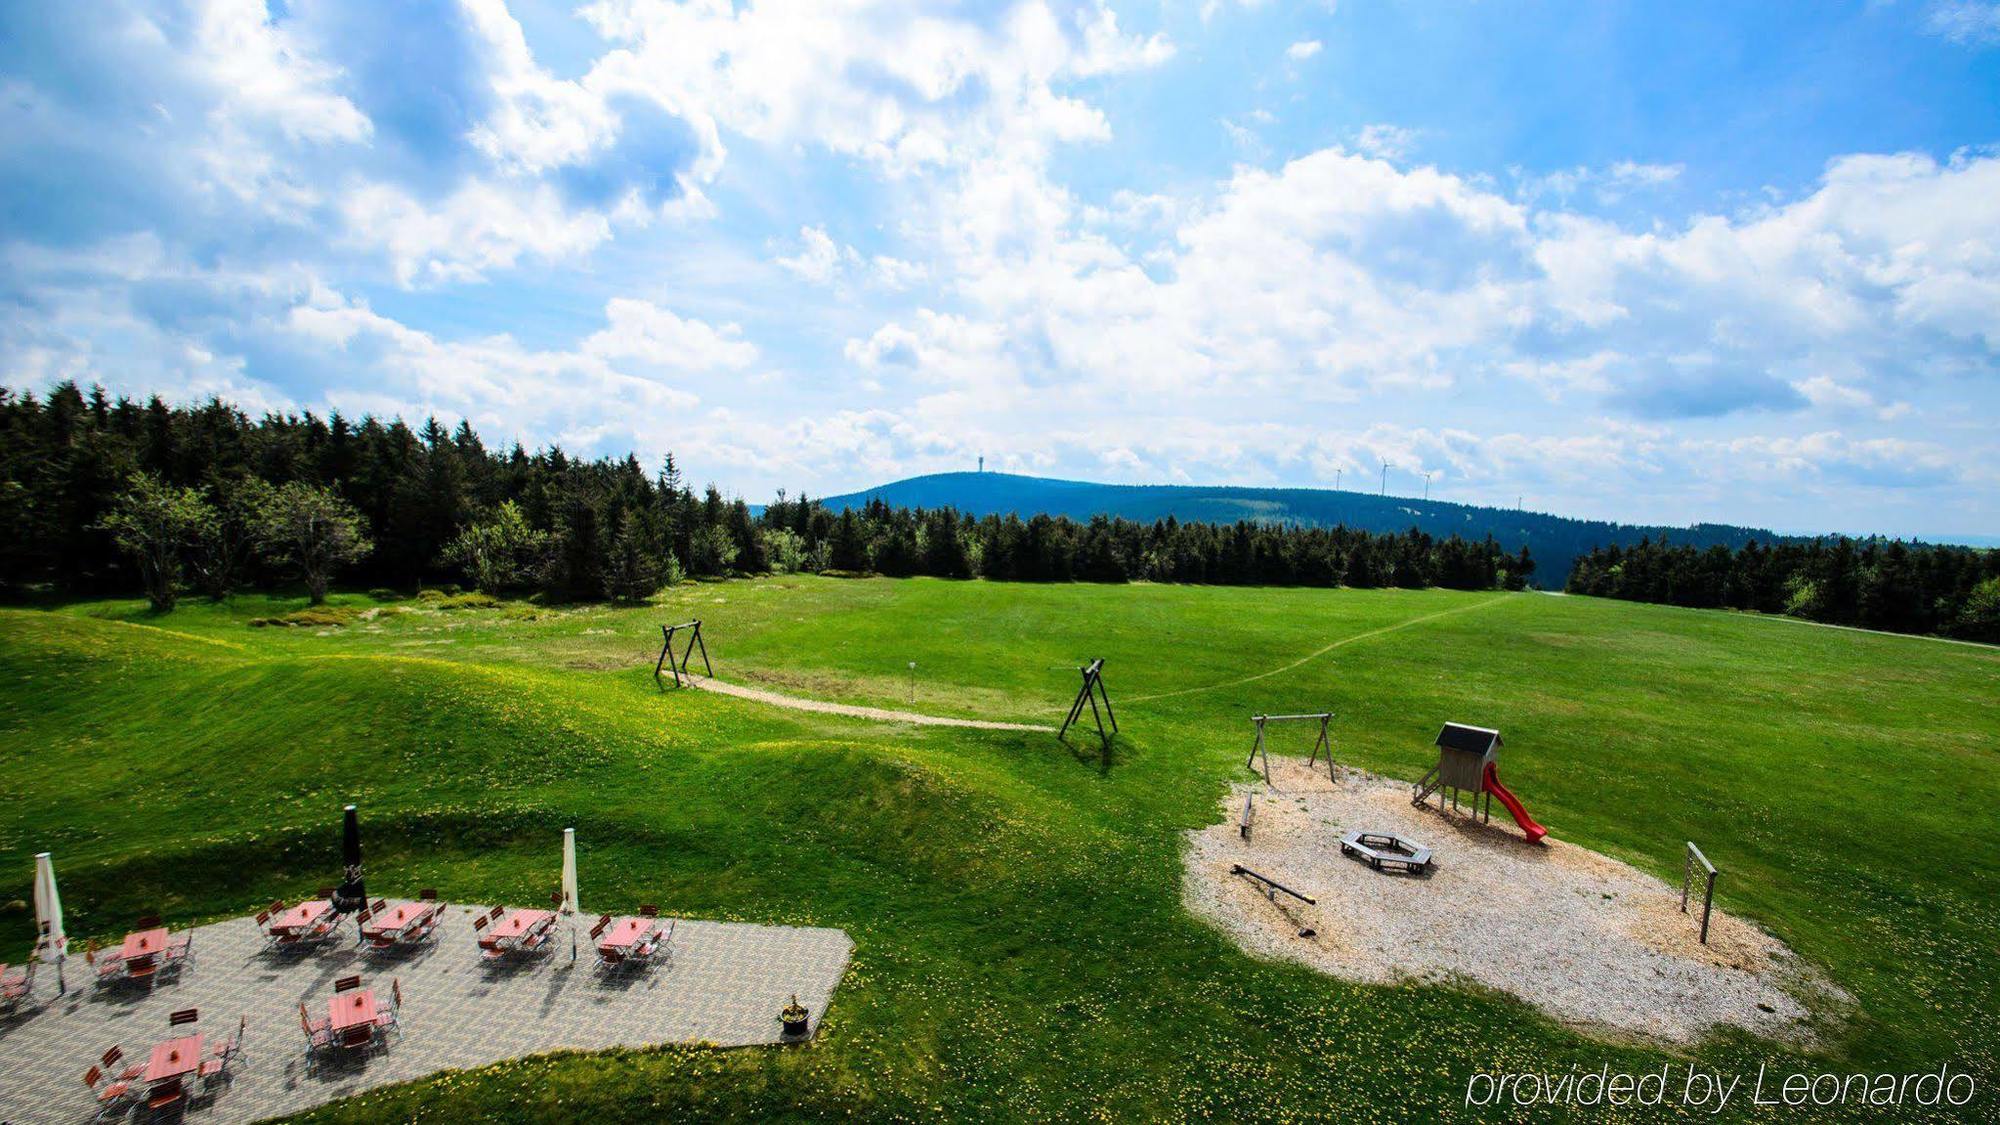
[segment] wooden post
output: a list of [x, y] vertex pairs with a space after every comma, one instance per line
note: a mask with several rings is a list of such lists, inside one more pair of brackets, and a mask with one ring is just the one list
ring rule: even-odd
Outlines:
[[1246, 794], [1246, 799], [1239, 827], [1241, 839], [1250, 839], [1254, 814], [1254, 794]]
[[1111, 730], [1114, 735], [1119, 729], [1107, 691], [1103, 685], [1101, 671], [1102, 659], [1097, 659], [1094, 663], [1095, 670], [1092, 677], [1098, 693], [1102, 698], [1106, 716], [1110, 721]]
[[691, 669], [689, 665], [689, 659], [698, 646], [704, 661], [705, 674], [710, 678], [714, 678], [702, 633], [702, 622], [697, 619], [691, 622], [692, 634], [682, 660], [682, 668], [688, 670], [691, 680]]
[[1268, 788], [1271, 784], [1267, 750], [1265, 746], [1265, 726], [1268, 716], [1259, 715], [1252, 718], [1256, 728], [1256, 736], [1249, 757], [1246, 761], [1246, 767], [1256, 773], [1258, 757], [1263, 755], [1263, 777]]
[[1320, 728], [1318, 737], [1308, 763], [1309, 768], [1316, 764], [1317, 756], [1321, 749], [1325, 750], [1328, 756], [1329, 781], [1337, 781], [1334, 769], [1334, 764], [1330, 739], [1330, 722], [1333, 716], [1330, 712], [1319, 716]]
[[[652, 679], [660, 679], [660, 669], [664, 669], [669, 660], [674, 658], [674, 626], [663, 624], [660, 628], [660, 658], [652, 667]], [[674, 687], [680, 687], [680, 669], [674, 669]]]
[[1691, 887], [1697, 863], [1705, 872], [1704, 900], [1700, 929], [1700, 943], [1706, 944], [1709, 931], [1713, 894], [1717, 871], [1701, 851], [1692, 841], [1687, 841], [1686, 846], [1681, 912], [1687, 913]]

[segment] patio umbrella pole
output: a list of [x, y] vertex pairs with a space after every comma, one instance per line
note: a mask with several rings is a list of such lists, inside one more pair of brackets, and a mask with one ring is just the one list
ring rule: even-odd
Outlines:
[[357, 806], [350, 804], [344, 807], [343, 848], [344, 880], [336, 890], [332, 904], [337, 913], [349, 913], [361, 909], [367, 902], [363, 873]]

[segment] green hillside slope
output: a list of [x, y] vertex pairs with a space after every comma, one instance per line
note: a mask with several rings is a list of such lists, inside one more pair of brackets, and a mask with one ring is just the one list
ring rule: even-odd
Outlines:
[[[436, 886], [453, 901], [538, 902], [555, 882], [560, 828], [578, 826], [584, 899], [608, 908], [656, 900], [681, 915], [843, 926], [856, 938], [855, 964], [812, 1051], [710, 1053], [680, 1049], [542, 1060], [418, 1083], [321, 1110], [324, 1120], [403, 1119], [428, 1104], [460, 1120], [654, 1120], [663, 1115], [956, 1118], [1448, 1118], [1473, 1068], [1658, 1067], [1662, 1054], [1585, 1039], [1504, 998], [1437, 987], [1365, 988], [1249, 958], [1180, 907], [1180, 832], [1215, 820], [1226, 782], [1240, 776], [1252, 711], [1333, 708], [1341, 761], [1414, 779], [1442, 719], [1488, 722], [1508, 731], [1508, 783], [1554, 833], [1669, 875], [1689, 837], [1725, 866], [1724, 905], [1760, 919], [1861, 1001], [1818, 1060], [1732, 1036], [1699, 1052], [1715, 1065], [1936, 1067], [1946, 1043], [1957, 1066], [1993, 1077], [2000, 850], [1989, 830], [2000, 787], [2000, 652], [1591, 599], [1443, 592], [1064, 586], [804, 578], [682, 586], [654, 607], [444, 609], [344, 595], [344, 628], [252, 628], [248, 622], [298, 605], [254, 597], [153, 618], [130, 601], [0, 612], [0, 901], [26, 899], [33, 852], [56, 851], [74, 934], [110, 935], [143, 908], [181, 919], [238, 914], [330, 881], [341, 803], [362, 804], [373, 888]], [[1125, 734], [1108, 760], [1041, 735], [907, 727], [801, 713], [653, 685], [658, 621], [702, 616], [719, 671], [731, 679], [823, 698], [994, 718], [1046, 719], [1065, 704], [1080, 660], [1103, 655]], [[2, 957], [23, 953], [30, 928], [16, 905]], [[1913, 840], [1951, 862], [1912, 864], [1892, 842]]]

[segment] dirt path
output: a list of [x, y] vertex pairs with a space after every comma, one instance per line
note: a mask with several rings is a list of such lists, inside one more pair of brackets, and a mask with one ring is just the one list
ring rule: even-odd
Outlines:
[[1132, 697], [1126, 702], [1136, 704], [1239, 686], [1288, 672], [1344, 646], [1408, 628], [1444, 617], [1483, 608], [1508, 600], [1513, 595], [1503, 594], [1494, 598], [1431, 613], [1338, 639], [1287, 663], [1271, 669], [1221, 682], [1159, 693]]
[[739, 698], [797, 710], [924, 726], [936, 726], [993, 730], [1056, 733], [1052, 726], [937, 716], [880, 708], [812, 700], [719, 680], [698, 678], [691, 681], [700, 688]]

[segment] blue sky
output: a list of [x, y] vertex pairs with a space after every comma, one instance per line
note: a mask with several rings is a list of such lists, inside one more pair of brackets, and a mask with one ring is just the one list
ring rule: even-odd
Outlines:
[[1985, 0], [1650, 5], [1431, 0], [943, 3], [459, 0], [112, 3], [0, 6], [0, 382], [36, 390], [64, 377], [183, 400], [221, 394], [252, 409], [467, 417], [491, 438], [593, 453], [676, 453], [693, 477], [760, 500], [779, 487], [825, 495], [920, 472], [973, 466], [1116, 481], [1373, 486], [1387, 460], [1391, 490], [1506, 504], [1595, 517], [1954, 536], [2000, 532], [2000, 4]]

